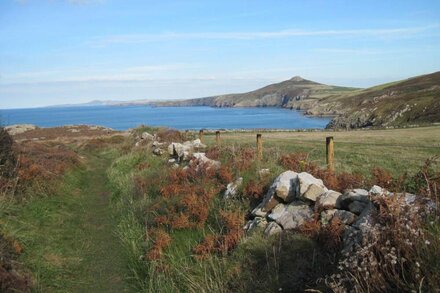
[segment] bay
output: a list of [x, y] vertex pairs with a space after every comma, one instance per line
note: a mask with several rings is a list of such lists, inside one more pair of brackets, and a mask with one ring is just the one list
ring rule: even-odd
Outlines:
[[306, 129], [317, 129], [324, 128], [330, 120], [329, 118], [320, 118], [305, 116], [300, 112], [281, 108], [224, 108], [202, 107], [162, 107], [140, 106], [77, 106], [73, 107], [56, 107], [21, 109], [10, 109], [0, 110], [0, 121], [2, 125], [25, 124], [34, 124], [40, 127], [49, 127], [84, 124], [89, 125], [98, 125], [112, 128], [116, 130], [124, 130], [138, 126], [142, 124], [152, 126], [165, 126], [181, 130], [186, 129]]

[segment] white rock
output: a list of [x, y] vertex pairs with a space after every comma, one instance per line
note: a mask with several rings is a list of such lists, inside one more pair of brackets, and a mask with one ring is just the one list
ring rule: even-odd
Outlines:
[[143, 132], [141, 136], [141, 139], [148, 140], [148, 141], [152, 141], [156, 138], [155, 137], [147, 132]]
[[298, 174], [299, 184], [299, 196], [305, 199], [311, 200], [312, 201], [316, 201], [318, 197], [328, 191], [328, 190], [324, 185], [322, 180], [314, 177], [310, 174], [305, 172], [301, 172], [303, 173]]
[[219, 169], [221, 166], [221, 162], [207, 158], [205, 154], [206, 153], [195, 153], [194, 152], [193, 157], [203, 164], [208, 168], [210, 168]]
[[244, 231], [245, 230], [247, 234], [251, 234], [259, 230], [263, 232], [267, 225], [267, 221], [265, 218], [261, 217], [256, 217], [252, 220], [248, 221], [244, 227]]
[[227, 188], [224, 194], [224, 198], [226, 199], [231, 197], [235, 197], [237, 194], [238, 188], [241, 187], [241, 186], [243, 182], [243, 178], [241, 177], [239, 178], [233, 182], [229, 183], [227, 186]]
[[324, 208], [334, 208], [336, 205], [337, 201], [342, 194], [336, 191], [330, 190], [329, 190], [319, 197], [318, 202], [319, 206], [323, 207]]
[[384, 191], [380, 186], [375, 185], [373, 186], [372, 187], [369, 192], [372, 195], [381, 195], [385, 192]]

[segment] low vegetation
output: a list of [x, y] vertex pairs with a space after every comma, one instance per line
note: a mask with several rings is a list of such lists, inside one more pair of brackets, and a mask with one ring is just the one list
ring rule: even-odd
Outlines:
[[[214, 135], [205, 135], [207, 157], [222, 162], [217, 169], [194, 159], [185, 169], [169, 163], [166, 155], [153, 155], [151, 143], [136, 143], [144, 131], [155, 133], [158, 140], [165, 145], [194, 138], [194, 133], [182, 133], [172, 130], [143, 127], [133, 131], [129, 136], [116, 133], [101, 137], [32, 140], [31, 136], [14, 144], [7, 134], [1, 159], [4, 166], [2, 178], [11, 188], [3, 191], [1, 203], [2, 250], [1, 277], [2, 290], [67, 290], [122, 291], [126, 283], [135, 292], [260, 292], [312, 290], [342, 292], [437, 291], [440, 287], [440, 240], [438, 205], [440, 170], [438, 163], [438, 128], [406, 129], [400, 131], [335, 132], [337, 165], [335, 174], [326, 170], [323, 140], [327, 133], [263, 133], [264, 147], [263, 161], [256, 160], [253, 133], [223, 133], [220, 147], [214, 144]], [[336, 217], [326, 226], [317, 220], [320, 210], [315, 210], [315, 218], [296, 229], [267, 237], [260, 233], [245, 234], [243, 227], [251, 216], [250, 211], [260, 203], [275, 178], [285, 170], [304, 171], [322, 179], [327, 187], [339, 191], [352, 188], [369, 188], [376, 184], [392, 191], [415, 193], [420, 198], [431, 198], [432, 206], [419, 204], [410, 209], [396, 198], [378, 199], [374, 204], [379, 212], [373, 216], [378, 225], [372, 228], [362, 248], [345, 255], [342, 250], [344, 226]], [[240, 177], [244, 178], [236, 195], [227, 199], [223, 197], [227, 185]], [[80, 243], [86, 243], [87, 250]]]

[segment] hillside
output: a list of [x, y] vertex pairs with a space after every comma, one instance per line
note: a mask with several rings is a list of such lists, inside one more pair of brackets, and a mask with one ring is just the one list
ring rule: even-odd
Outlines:
[[[201, 106], [224, 107], [280, 107], [301, 110], [306, 110], [315, 109], [323, 98], [334, 98], [359, 90], [355, 88], [341, 87], [322, 84], [308, 80], [296, 76], [291, 79], [278, 83], [269, 85], [260, 89], [246, 93], [238, 94], [230, 94], [203, 98], [174, 101], [156, 103], [160, 106]], [[332, 109], [328, 112], [326, 108], [319, 109], [319, 114], [326, 115], [334, 115], [340, 113]]]
[[434, 73], [364, 89], [349, 88], [322, 84], [301, 78], [297, 76], [289, 80], [267, 86], [251, 92], [240, 94], [233, 94], [186, 100], [156, 103], [160, 106], [201, 106], [224, 107], [280, 107], [306, 111], [305, 114], [314, 116], [329, 115], [336, 117], [329, 123], [328, 128], [356, 128], [398, 126], [440, 122], [440, 72]]
[[430, 74], [416, 77], [405, 80], [382, 85], [363, 90], [357, 93], [341, 97], [336, 100], [324, 99], [321, 103], [329, 103], [335, 105], [342, 105], [345, 109], [345, 114], [332, 120], [327, 128], [350, 128], [379, 127], [428, 124], [431, 123], [440, 122], [440, 71]]

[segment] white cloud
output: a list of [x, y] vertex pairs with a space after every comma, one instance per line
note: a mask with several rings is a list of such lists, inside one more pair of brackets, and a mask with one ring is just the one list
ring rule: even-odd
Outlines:
[[94, 38], [90, 43], [93, 46], [99, 47], [114, 44], [134, 44], [158, 41], [181, 40], [197, 39], [206, 40], [214, 39], [221, 40], [250, 40], [299, 37], [330, 36], [365, 37], [392, 38], [399, 37], [397, 38], [412, 36], [430, 30], [438, 28], [440, 24], [434, 24], [429, 26], [417, 27], [393, 28], [365, 29], [335, 30], [317, 30], [313, 31], [294, 29], [275, 31], [243, 32], [213, 32], [191, 33], [183, 33], [167, 32], [155, 34], [133, 34], [113, 35]]

